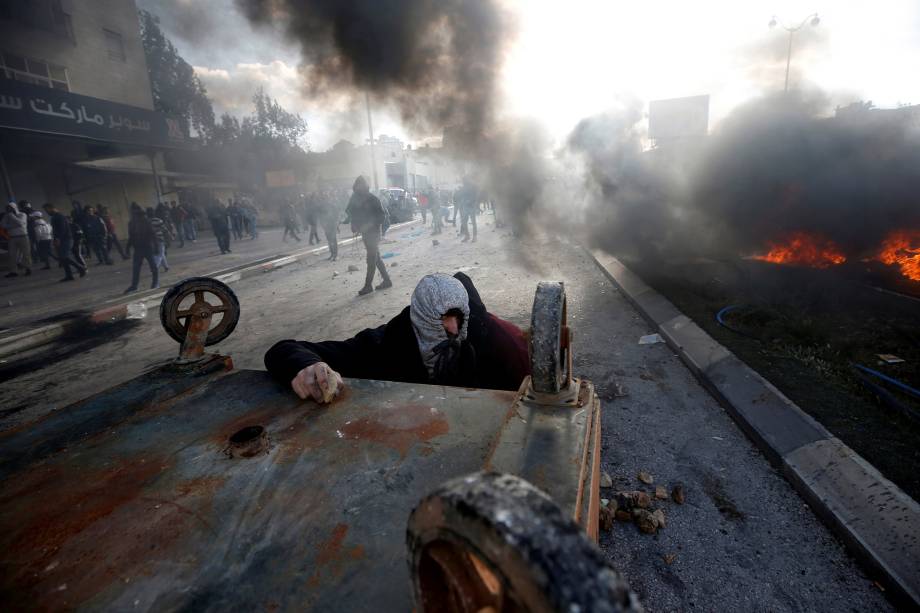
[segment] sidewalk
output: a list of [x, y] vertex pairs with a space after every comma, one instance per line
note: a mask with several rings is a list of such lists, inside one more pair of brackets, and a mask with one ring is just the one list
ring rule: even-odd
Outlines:
[[[131, 260], [123, 260], [114, 249], [111, 254], [114, 266], [97, 265], [94, 258], [86, 258], [90, 268], [87, 276], [70, 283], [59, 283], [64, 273], [52, 260], [52, 270], [34, 268], [31, 277], [4, 278], [0, 273], [0, 331], [65, 318], [111, 299], [121, 297], [131, 281]], [[210, 232], [201, 233], [197, 243], [186, 242], [183, 249], [174, 242], [167, 256], [170, 268], [168, 272], [160, 272], [159, 285], [165, 289], [184, 278], [209, 274], [264, 259], [278, 257], [309, 248], [305, 233], [299, 243], [291, 239], [285, 244], [281, 239], [283, 230], [279, 228], [268, 228], [260, 231], [258, 239], [252, 240], [248, 238], [231, 242], [232, 253], [221, 255], [214, 237]], [[151, 281], [149, 268], [145, 263], [141, 270], [140, 291], [148, 290]], [[339, 242], [352, 236], [345, 226], [340, 226]], [[325, 247], [325, 242], [313, 247]]]

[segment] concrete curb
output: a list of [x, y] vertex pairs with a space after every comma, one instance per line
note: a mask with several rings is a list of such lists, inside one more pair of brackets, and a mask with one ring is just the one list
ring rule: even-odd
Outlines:
[[[40, 346], [54, 341], [73, 329], [88, 324], [96, 325], [121, 321], [128, 317], [128, 306], [139, 304], [147, 310], [159, 308], [160, 301], [170, 287], [166, 287], [132, 294], [128, 297], [118, 297], [102, 303], [88, 312], [71, 318], [33, 328], [15, 329], [6, 332], [0, 336], [0, 358], [5, 358]], [[309, 256], [328, 251], [328, 244], [321, 247], [296, 252], [292, 254], [268, 256], [229, 268], [202, 275], [214, 278], [227, 284], [231, 284], [244, 279], [270, 272], [301, 260]], [[411, 226], [415, 220], [393, 225], [389, 228], [388, 232]], [[354, 237], [339, 241], [339, 247], [357, 242], [361, 237]]]
[[648, 286], [614, 257], [599, 250], [589, 252], [597, 264], [635, 307], [655, 328], [701, 382], [723, 406], [741, 428], [784, 475], [820, 518], [828, 524], [863, 562], [882, 575], [896, 599], [920, 607], [920, 505], [768, 382], [674, 307], [669, 301]]

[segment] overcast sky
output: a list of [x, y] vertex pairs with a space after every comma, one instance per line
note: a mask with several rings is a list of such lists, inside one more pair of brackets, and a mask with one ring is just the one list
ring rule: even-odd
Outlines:
[[[647, 100], [703, 94], [711, 94], [711, 127], [742, 101], [782, 88], [787, 38], [782, 28], [767, 28], [774, 13], [783, 24], [796, 25], [814, 11], [822, 18], [817, 28], [807, 25], [795, 36], [790, 86], [817, 88], [827, 93], [833, 105], [868, 99], [883, 108], [920, 101], [920, 0], [826, 1], [809, 2], [748, 0], [619, 2], [579, 0], [506, 0], [516, 19], [516, 31], [507, 57], [502, 58], [502, 114], [533, 117], [545, 123], [554, 137], [561, 140], [580, 118], [601, 112], [623, 99]], [[214, 100], [217, 113], [248, 114], [252, 94], [260, 84], [286, 107], [303, 115], [310, 125], [310, 148], [323, 151], [342, 137], [358, 142], [364, 138], [363, 108], [350, 109], [342, 102], [315, 103], [304, 96], [299, 70], [300, 50], [270, 29], [253, 30], [231, 0], [137, 0], [138, 6], [159, 16], [165, 32], [196, 70]], [[375, 110], [375, 130], [416, 141], [424, 135], [407, 135], [382, 107]]]

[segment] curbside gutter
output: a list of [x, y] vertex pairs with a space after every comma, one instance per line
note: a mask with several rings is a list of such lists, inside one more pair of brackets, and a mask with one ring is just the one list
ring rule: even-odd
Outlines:
[[788, 480], [819, 517], [834, 530], [854, 554], [882, 576], [896, 600], [913, 607], [920, 607], [920, 505], [855, 452], [834, 436], [770, 383], [715, 340], [661, 295], [648, 286], [616, 258], [599, 250], [591, 250], [590, 254], [601, 269], [645, 319], [649, 321], [710, 393], [721, 403], [739, 426]]
[[[75, 327], [88, 324], [95, 325], [117, 322], [128, 318], [128, 305], [139, 304], [147, 310], [159, 308], [160, 301], [170, 288], [166, 287], [134, 293], [127, 297], [121, 296], [102, 303], [88, 312], [60, 321], [32, 328], [9, 330], [0, 335], [0, 358], [5, 358], [49, 343], [59, 338]], [[230, 268], [202, 275], [212, 277], [228, 285], [241, 280], [273, 271], [301, 260], [305, 258], [328, 250], [328, 245], [316, 248], [308, 249], [291, 254], [265, 257]], [[388, 232], [410, 226], [415, 220], [389, 226]], [[361, 237], [352, 237], [338, 242], [339, 247], [355, 243]]]

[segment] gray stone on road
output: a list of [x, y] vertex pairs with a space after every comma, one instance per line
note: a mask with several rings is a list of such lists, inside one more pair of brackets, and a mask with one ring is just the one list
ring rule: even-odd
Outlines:
[[[625, 574], [649, 611], [881, 611], [891, 609], [884, 596], [780, 475], [769, 464], [665, 344], [637, 345], [639, 337], [652, 331], [579, 247], [558, 240], [518, 241], [491, 226], [484, 217], [478, 243], [460, 243], [449, 225], [435, 248], [427, 231], [417, 226], [394, 233], [380, 250], [397, 254], [384, 261], [400, 265], [392, 272], [395, 288], [360, 298], [355, 294], [363, 282], [364, 251], [360, 245], [341, 248], [339, 263], [324, 263], [322, 254], [234, 285], [243, 309], [238, 329], [217, 349], [232, 356], [237, 368], [263, 369], [262, 355], [275, 341], [285, 338], [340, 339], [388, 320], [407, 304], [415, 282], [425, 273], [465, 271], [473, 278], [489, 310], [522, 326], [528, 326], [535, 285], [540, 280], [563, 280], [566, 285], [577, 373], [595, 382], [604, 406], [602, 469], [611, 475], [613, 488], [603, 495], [612, 499], [616, 492], [643, 491], [651, 496], [650, 510], [662, 509], [667, 523], [654, 534], [641, 533], [634, 523], [616, 522], [599, 543], [611, 563]], [[0, 385], [0, 407], [16, 409], [0, 414], [0, 430], [10, 428], [129, 378], [175, 355], [179, 346], [164, 334], [156, 317], [150, 317], [118, 337], [46, 367], [22, 374]], [[684, 486], [685, 504], [655, 498], [655, 485], [671, 490], [679, 481]], [[636, 477], [641, 470], [654, 476], [654, 485], [645, 485]], [[363, 272], [344, 272], [352, 264]]]

